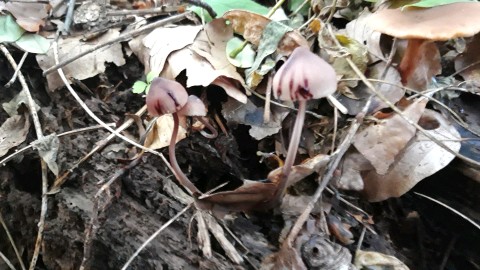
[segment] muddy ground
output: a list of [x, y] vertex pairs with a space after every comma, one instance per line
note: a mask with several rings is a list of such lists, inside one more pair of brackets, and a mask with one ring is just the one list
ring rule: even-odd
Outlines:
[[[373, 215], [375, 235], [367, 231], [362, 249], [382, 252], [395, 256], [414, 269], [438, 269], [444, 263], [444, 269], [480, 269], [480, 231], [460, 217], [439, 205], [415, 195], [414, 190], [436, 198], [480, 221], [480, 184], [456, 171], [457, 161], [423, 182], [399, 199], [391, 199], [383, 203], [367, 204], [355, 194], [350, 194], [347, 199]], [[108, 197], [101, 197], [102, 208], [99, 214], [97, 235], [93, 238], [88, 266], [92, 269], [119, 269], [143, 242], [162, 225], [185, 207], [165, 191], [166, 183], [174, 179], [160, 158], [146, 153], [139, 163], [112, 184]], [[44, 237], [37, 269], [78, 269], [84, 257], [85, 233], [93, 213], [94, 197], [100, 186], [99, 182], [108, 181], [117, 172], [124, 170], [134, 153], [130, 146], [116, 138], [106, 147], [75, 169], [58, 193], [49, 195]], [[210, 259], [204, 257], [197, 244], [196, 227], [192, 221], [193, 210], [189, 210], [166, 229], [134, 260], [130, 269], [257, 269], [263, 258], [277, 250], [279, 234], [284, 224], [281, 216], [273, 211], [249, 214], [238, 214], [224, 222], [241, 241], [249, 252], [227, 235], [237, 249], [247, 259], [243, 265], [234, 265], [214, 239], [212, 243], [214, 253]], [[177, 145], [179, 164], [204, 191], [226, 179], [236, 181], [239, 172], [249, 179], [264, 179], [270, 168], [258, 162], [257, 149], [273, 150], [273, 138], [258, 143], [249, 137], [245, 126], [228, 127], [233, 136], [229, 139], [222, 136], [211, 142], [195, 133]], [[41, 192], [41, 174], [39, 156], [31, 150], [17, 156], [0, 169], [0, 211], [27, 266], [32, 255], [40, 212]], [[84, 81], [92, 92], [83, 91], [80, 87], [74, 86], [87, 105], [105, 122], [119, 124], [127, 119], [126, 113], [134, 113], [144, 104], [141, 96], [133, 94], [129, 88], [143, 74], [143, 67], [132, 57], [124, 67], [109, 66], [105, 75]], [[23, 70], [34, 97], [41, 108], [39, 114], [44, 134], [57, 133], [97, 125], [94, 121], [85, 113], [64, 88], [51, 93], [45, 89], [46, 83], [34, 58], [30, 55]], [[62, 172], [70, 168], [109, 133], [101, 129], [61, 137], [58, 163]], [[0, 55], [0, 103], [8, 102], [21, 89], [18, 83], [7, 89], [3, 87], [13, 72], [4, 57]], [[19, 269], [19, 265], [4, 230], [0, 228], [0, 249]], [[19, 149], [36, 139], [33, 125], [26, 140]], [[130, 127], [127, 133], [135, 138], [139, 136], [136, 127]], [[358, 241], [361, 227], [353, 227], [352, 231]], [[0, 114], [0, 122], [4, 122], [8, 115], [2, 110]], [[217, 110], [222, 97], [209, 110]], [[357, 245], [356, 241], [347, 247], [353, 252]], [[13, 51], [14, 57], [20, 59], [21, 53]], [[56, 177], [49, 173], [50, 185]], [[7, 269], [5, 264], [0, 263], [0, 269]]]

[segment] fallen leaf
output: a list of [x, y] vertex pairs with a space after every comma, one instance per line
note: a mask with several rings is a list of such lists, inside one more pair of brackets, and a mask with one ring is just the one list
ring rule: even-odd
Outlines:
[[[416, 136], [410, 141], [401, 154], [396, 157], [396, 160], [389, 172], [384, 175], [379, 175], [373, 170], [363, 175], [364, 185], [365, 187], [363, 192], [369, 201], [381, 201], [391, 197], [399, 197], [408, 191], [420, 181], [442, 169], [452, 161], [455, 156], [434, 142], [430, 140], [420, 132], [417, 132]], [[458, 152], [460, 148], [460, 136], [457, 130], [438, 113], [432, 110], [426, 109], [418, 124], [425, 128], [428, 128], [427, 132], [432, 136], [441, 141], [453, 151]]]
[[17, 40], [22, 36], [25, 31], [25, 30], [18, 25], [10, 14], [6, 14], [8, 15], [0, 15], [0, 41], [1, 43], [8, 42], [13, 42]]
[[480, 35], [475, 35], [473, 39], [468, 43], [465, 51], [457, 56], [455, 60], [455, 70], [466, 80], [472, 82], [475, 87], [480, 87], [480, 57], [478, 53], [480, 50]]
[[[355, 40], [343, 35], [336, 35], [336, 37], [339, 42], [343, 47], [343, 48], [348, 54], [348, 56], [361, 72], [364, 73], [367, 67], [368, 60], [367, 53], [367, 48], [361, 43]], [[345, 58], [346, 57], [339, 57], [336, 55], [330, 55], [333, 59], [332, 65], [335, 70], [337, 75], [345, 79], [358, 78], [358, 76], [356, 73], [350, 66]], [[358, 81], [356, 80], [344, 82], [349, 87], [354, 87], [358, 85]], [[338, 54], [335, 51], [334, 54]], [[321, 36], [319, 34], [319, 39]]]
[[[149, 134], [147, 136], [144, 146], [153, 149], [159, 149], [164, 147], [169, 146], [172, 135], [174, 124], [173, 117], [170, 113], [159, 117], [156, 122]], [[180, 125], [177, 137], [176, 139], [176, 143], [185, 138], [186, 138], [186, 130]]]
[[[238, 10], [231, 10], [233, 11], [226, 12], [223, 17], [229, 20], [235, 33], [242, 35], [244, 39], [256, 46], [259, 46], [262, 34], [266, 26], [271, 20], [261, 15], [260, 15], [246, 11]], [[284, 55], [290, 55], [295, 48], [299, 46], [308, 46], [308, 43], [304, 37], [296, 31], [291, 31], [284, 35], [278, 46], [277, 53]]]
[[391, 270], [410, 270], [405, 264], [395, 257], [377, 252], [369, 251], [357, 250], [355, 255], [354, 264], [358, 269], [377, 269], [382, 270], [380, 269]]
[[[415, 128], [399, 115], [397, 114], [388, 119], [382, 121], [378, 124], [370, 126], [355, 135], [353, 144], [364, 157], [371, 162], [378, 174], [385, 174], [397, 156], [415, 134]], [[407, 118], [416, 123], [420, 118], [428, 101], [426, 98], [419, 98], [402, 112]]]
[[369, 161], [361, 154], [352, 147], [345, 155], [341, 167], [341, 174], [339, 178], [334, 180], [333, 184], [338, 188], [344, 190], [351, 190], [360, 191], [364, 189], [364, 185], [362, 177], [360, 172], [365, 171], [372, 170], [373, 168]]
[[197, 26], [187, 25], [182, 26], [157, 28], [142, 39], [144, 47], [142, 51], [140, 52], [139, 59], [145, 59], [145, 74], [151, 71], [159, 72], [163, 70], [167, 58], [172, 52], [183, 48], [191, 44], [192, 44], [202, 27], [201, 25]]
[[40, 27], [45, 25], [44, 19], [47, 18], [50, 8], [50, 4], [36, 3], [10, 2], [0, 2], [0, 11], [8, 11], [16, 18], [16, 22], [24, 29], [30, 32], [38, 32], [40, 29]]
[[272, 109], [270, 121], [265, 124], [263, 116], [264, 114], [264, 107], [257, 107], [250, 99], [244, 104], [230, 98], [227, 102], [223, 103], [222, 113], [228, 124], [242, 124], [251, 126], [249, 133], [255, 140], [260, 140], [268, 136], [278, 133], [282, 126], [282, 122], [288, 113], [283, 111], [282, 112]]
[[[62, 68], [67, 78], [74, 78], [80, 80], [90, 78], [105, 71], [105, 62], [111, 62], [118, 66], [123, 66], [126, 62], [124, 58], [121, 43], [117, 43], [103, 49], [98, 50], [78, 59]], [[73, 55], [79, 54], [94, 47], [99, 43], [107, 42], [119, 36], [119, 30], [115, 29], [111, 29], [101, 36], [93, 42], [83, 42], [81, 36], [75, 37], [69, 37], [65, 39], [59, 39], [58, 44], [60, 61]], [[56, 64], [55, 63], [52, 47], [45, 55], [37, 55], [36, 57], [40, 67], [45, 70]], [[57, 72], [47, 74], [47, 80], [50, 91], [56, 90], [64, 85]]]
[[12, 148], [19, 145], [24, 142], [28, 133], [30, 125], [29, 117], [25, 115], [15, 115], [10, 117], [4, 122], [0, 128], [0, 158], [4, 155]]
[[[254, 1], [250, 0], [244, 0], [240, 1], [232, 0], [204, 0], [206, 4], [210, 5], [215, 12], [217, 13], [217, 17], [221, 17], [227, 11], [236, 9], [243, 10], [259, 14], [266, 15], [270, 10], [266, 7], [261, 5]], [[192, 7], [191, 10], [195, 12], [198, 16], [202, 18], [208, 22], [212, 20], [211, 16], [206, 11], [199, 7]]]
[[247, 68], [251, 67], [255, 59], [255, 52], [253, 49], [251, 44], [247, 44], [233, 59], [230, 55], [233, 51], [238, 49], [239, 47], [243, 46], [243, 40], [237, 37], [232, 37], [227, 43], [226, 50], [226, 54], [229, 62], [233, 65], [240, 68]]
[[370, 62], [377, 61], [379, 56], [383, 58], [383, 52], [380, 46], [380, 40], [381, 34], [373, 30], [367, 23], [367, 19], [372, 13], [366, 7], [357, 19], [351, 21], [347, 24], [345, 29], [347, 36], [365, 45], [369, 53]]
[[[22, 104], [28, 105], [29, 103], [27, 98], [26, 93], [23, 89], [11, 100], [8, 102], [2, 104], [2, 108], [10, 115], [8, 116], [13, 116], [18, 114], [18, 110]], [[37, 112], [40, 110], [40, 106], [34, 102], [34, 106]]]
[[32, 143], [33, 148], [39, 152], [40, 157], [44, 160], [48, 167], [54, 174], [54, 175], [58, 177], [59, 169], [57, 162], [56, 162], [58, 150], [60, 145], [60, 142], [56, 134], [51, 134], [37, 140]]
[[37, 34], [25, 33], [19, 38], [19, 39], [15, 41], [15, 44], [21, 49], [26, 52], [37, 54], [43, 54], [47, 53], [51, 43], [49, 40]]
[[308, 269], [301, 257], [298, 251], [292, 247], [286, 245], [282, 245], [282, 248], [277, 252], [265, 258], [262, 262], [260, 269], [264, 270], [287, 269], [306, 270]]

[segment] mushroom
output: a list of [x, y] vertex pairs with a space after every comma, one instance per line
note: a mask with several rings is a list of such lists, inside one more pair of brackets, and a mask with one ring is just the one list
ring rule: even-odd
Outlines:
[[280, 182], [276, 196], [277, 200], [281, 194], [282, 195], [286, 187], [288, 176], [292, 169], [299, 144], [305, 116], [307, 100], [328, 97], [336, 91], [337, 87], [337, 82], [335, 70], [328, 63], [305, 47], [297, 47], [286, 62], [280, 68], [273, 78], [273, 93], [275, 98], [288, 101], [298, 101], [298, 110], [289, 145], [285, 161], [282, 170], [282, 178]]
[[473, 36], [480, 31], [480, 2], [461, 2], [428, 8], [417, 8], [387, 9], [379, 10], [370, 16], [368, 23], [373, 30], [395, 37], [408, 40], [407, 48], [399, 66], [399, 70], [402, 75], [402, 83], [406, 84], [406, 79], [410, 77], [415, 69], [419, 54], [420, 48], [425, 42], [440, 41], [445, 41], [453, 38]]
[[[194, 195], [202, 194], [201, 193], [183, 172], [180, 168], [176, 159], [175, 150], [175, 144], [178, 133], [179, 125], [179, 119], [178, 112], [186, 105], [189, 98], [185, 88], [180, 84], [178, 82], [158, 77], [153, 80], [146, 98], [147, 109], [152, 116], [159, 116], [165, 114], [172, 113], [174, 121], [174, 129], [173, 129], [169, 147], [169, 157], [172, 168], [176, 178], [180, 183], [183, 186], [189, 190]], [[192, 111], [199, 110], [198, 106], [190, 106], [194, 108], [186, 109], [185, 113], [188, 113]]]

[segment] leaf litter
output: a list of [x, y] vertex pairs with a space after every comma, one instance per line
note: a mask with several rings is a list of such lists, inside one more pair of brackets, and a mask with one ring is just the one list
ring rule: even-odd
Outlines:
[[[145, 103], [141, 96], [148, 83], [137, 83], [133, 94], [128, 91], [146, 73], [181, 82], [191, 94], [199, 95], [208, 106], [207, 120], [222, 132], [221, 138], [204, 138], [194, 130], [199, 126], [181, 118], [181, 131], [176, 140], [178, 149], [189, 149], [190, 156], [179, 153], [180, 168], [201, 193], [188, 195], [168, 178], [168, 164], [153, 163], [153, 157], [135, 148], [122, 149], [123, 144], [114, 144], [115, 157], [108, 159], [108, 153], [84, 156], [75, 152], [78, 160], [69, 171], [78, 171], [86, 181], [71, 176], [74, 185], [57, 187], [60, 195], [93, 202], [93, 213], [85, 207], [81, 223], [87, 228], [85, 237], [79, 236], [74, 240], [85, 243], [83, 257], [72, 258], [71, 263], [56, 261], [49, 251], [42, 254], [44, 263], [51, 267], [87, 266], [92, 258], [92, 239], [103, 242], [104, 232], [96, 232], [97, 225], [110, 226], [109, 208], [116, 213], [127, 230], [141, 230], [140, 226], [128, 227], [137, 216], [126, 216], [118, 205], [144, 213], [153, 208], [165, 220], [182, 208], [179, 204], [193, 204], [197, 226], [189, 228], [197, 231], [196, 241], [205, 257], [174, 260], [164, 256], [168, 266], [240, 264], [265, 269], [289, 268], [294, 269], [354, 269], [352, 260], [358, 268], [388, 264], [395, 269], [406, 269], [416, 260], [411, 256], [404, 265], [398, 258], [406, 259], [404, 253], [391, 244], [378, 248], [388, 237], [381, 217], [368, 223], [367, 235], [381, 237], [363, 239], [372, 251], [363, 250], [359, 232], [367, 227], [358, 213], [375, 212], [369, 202], [384, 201], [392, 197], [408, 200], [409, 191], [422, 180], [437, 175], [461, 154], [462, 138], [447, 111], [434, 106], [440, 113], [431, 109], [429, 97], [442, 95], [443, 88], [432, 94], [428, 93], [435, 87], [435, 80], [452, 74], [452, 68], [466, 80], [473, 82], [470, 87], [477, 87], [475, 57], [477, 36], [466, 40], [466, 50], [460, 54], [452, 51], [443, 70], [439, 62], [451, 48], [450, 43], [421, 43], [413, 70], [399, 68], [400, 58], [404, 57], [401, 40], [390, 42], [387, 36], [373, 30], [367, 21], [377, 12], [374, 4], [359, 5], [338, 0], [334, 9], [326, 1], [311, 1], [293, 18], [288, 18], [280, 6], [271, 19], [268, 7], [249, 1], [236, 4], [232, 1], [206, 1], [190, 8], [206, 21], [203, 25], [194, 19], [137, 33], [133, 25], [124, 24], [122, 28], [98, 29], [99, 23], [89, 22], [89, 27], [72, 28], [73, 33], [106, 32], [88, 41], [78, 35], [64, 36], [43, 55], [50, 43], [35, 40], [43, 35], [49, 37], [50, 18], [41, 12], [33, 12], [30, 18], [15, 12], [29, 5], [21, 3], [7, 3], [1, 7], [14, 15], [17, 24], [12, 24], [12, 17], [1, 15], [0, 26], [19, 25], [1, 39], [37, 55], [34, 61], [45, 71], [59, 62], [54, 57], [55, 46], [59, 46], [60, 62], [120, 37], [123, 31], [132, 31], [128, 45], [117, 42], [103, 49], [93, 51], [61, 68], [70, 79], [83, 81], [82, 95], [92, 95], [96, 98], [83, 98], [95, 113], [118, 122], [123, 113], [140, 108]], [[300, 147], [290, 174], [284, 175], [282, 167], [296, 104], [276, 100], [269, 96], [272, 86], [268, 81], [297, 47], [307, 47], [332, 65], [339, 80], [336, 95], [348, 109], [349, 115], [338, 115], [329, 103], [322, 100], [309, 103], [307, 120], [300, 139]], [[29, 118], [17, 113], [29, 102], [19, 94], [14, 99], [2, 100], [4, 110], [11, 116], [2, 118], [2, 156], [28, 141]], [[156, 120], [148, 134], [143, 126], [153, 118], [147, 116], [138, 116], [137, 127], [125, 130], [125, 135], [152, 149], [160, 149], [170, 144], [173, 122], [171, 115], [164, 115]], [[62, 175], [60, 168], [75, 144], [70, 141], [62, 141], [53, 132], [42, 140], [30, 142], [55, 176]], [[63, 119], [79, 112], [78, 105], [64, 105], [55, 90], [65, 86], [55, 73], [49, 73], [46, 79], [50, 101], [36, 97], [41, 108], [48, 102], [58, 102], [57, 109], [40, 111], [49, 119]], [[254, 252], [248, 250], [228, 228], [231, 222], [240, 218], [239, 211], [248, 214], [244, 219], [269, 229], [258, 232], [255, 246], [278, 246]], [[194, 246], [182, 248], [181, 240], [168, 247], [149, 243], [162, 255], [166, 249], [199, 250]], [[313, 194], [323, 190], [330, 180], [337, 190], [315, 202]], [[80, 113], [81, 118], [68, 119], [69, 126], [89, 124]], [[207, 16], [201, 5], [209, 5], [218, 15], [217, 19]], [[301, 5], [303, 1], [288, 1], [288, 15]], [[478, 157], [469, 153], [470, 164], [478, 173]], [[87, 171], [82, 162], [97, 162], [95, 172]], [[135, 175], [119, 186], [117, 179], [128, 174]], [[432, 1], [418, 5], [431, 7], [448, 3]], [[79, 187], [94, 196], [86, 197], [73, 191]], [[414, 98], [411, 89], [425, 92], [426, 96]], [[285, 194], [278, 192], [282, 181], [288, 184]], [[271, 158], [259, 162], [259, 152], [268, 154]], [[120, 251], [128, 257], [138, 245], [134, 244], [129, 250]], [[221, 245], [213, 247], [208, 230]], [[100, 182], [93, 185], [88, 176], [92, 173]], [[402, 110], [395, 113], [388, 111], [393, 104]], [[207, 151], [219, 161], [208, 162]], [[374, 86], [382, 96], [372, 95], [370, 90]], [[266, 213], [274, 218], [269, 221], [257, 212]], [[33, 41], [22, 47], [21, 37]], [[84, 141], [80, 146], [85, 153], [89, 143]], [[220, 258], [219, 250], [226, 254], [230, 261]], [[98, 168], [119, 168], [118, 173]], [[265, 118], [264, 111], [270, 107], [270, 118]], [[158, 223], [152, 215], [146, 223]], [[168, 238], [173, 227], [162, 232]], [[102, 23], [108, 14], [99, 12]], [[451, 99], [459, 99], [462, 95], [447, 95]], [[122, 72], [120, 76], [111, 71], [112, 67]], [[417, 130], [411, 123], [417, 123], [424, 131]], [[337, 18], [349, 21], [345, 27]], [[231, 170], [219, 174], [222, 166]], [[135, 243], [141, 243], [141, 239], [129, 238]], [[176, 235], [183, 239], [188, 231]], [[75, 208], [68, 207], [67, 213], [75, 212]], [[65, 126], [58, 123], [52, 131]], [[138, 61], [144, 65], [132, 65], [132, 61]], [[303, 76], [300, 68], [295, 75]], [[285, 224], [274, 222], [280, 218]], [[67, 247], [74, 254], [75, 247]], [[45, 242], [48, 251], [51, 244]]]

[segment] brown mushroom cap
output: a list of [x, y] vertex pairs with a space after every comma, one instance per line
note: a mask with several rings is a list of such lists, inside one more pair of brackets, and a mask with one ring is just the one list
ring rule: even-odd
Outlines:
[[183, 86], [179, 83], [175, 81], [162, 78], [158, 77], [153, 80], [150, 86], [150, 89], [147, 95], [146, 100], [147, 107], [150, 115], [157, 116], [170, 113], [174, 113], [178, 111], [184, 107], [187, 102], [188, 98], [188, 94]]
[[386, 9], [380, 10], [371, 15], [368, 20], [369, 27], [377, 31], [395, 37], [405, 39], [425, 39], [441, 41], [449, 40], [453, 38], [473, 36], [480, 31], [480, 2], [462, 2], [427, 8]]
[[285, 63], [280, 68], [275, 75], [273, 79], [273, 93], [275, 98], [283, 100], [292, 100], [290, 101], [316, 99], [328, 96], [334, 93], [337, 87], [337, 81], [335, 71], [331, 65], [305, 47], [297, 47]]
[[189, 116], [205, 116], [207, 112], [204, 104], [201, 100], [201, 99], [194, 95], [190, 95], [187, 102], [183, 107], [178, 113], [182, 115]]

